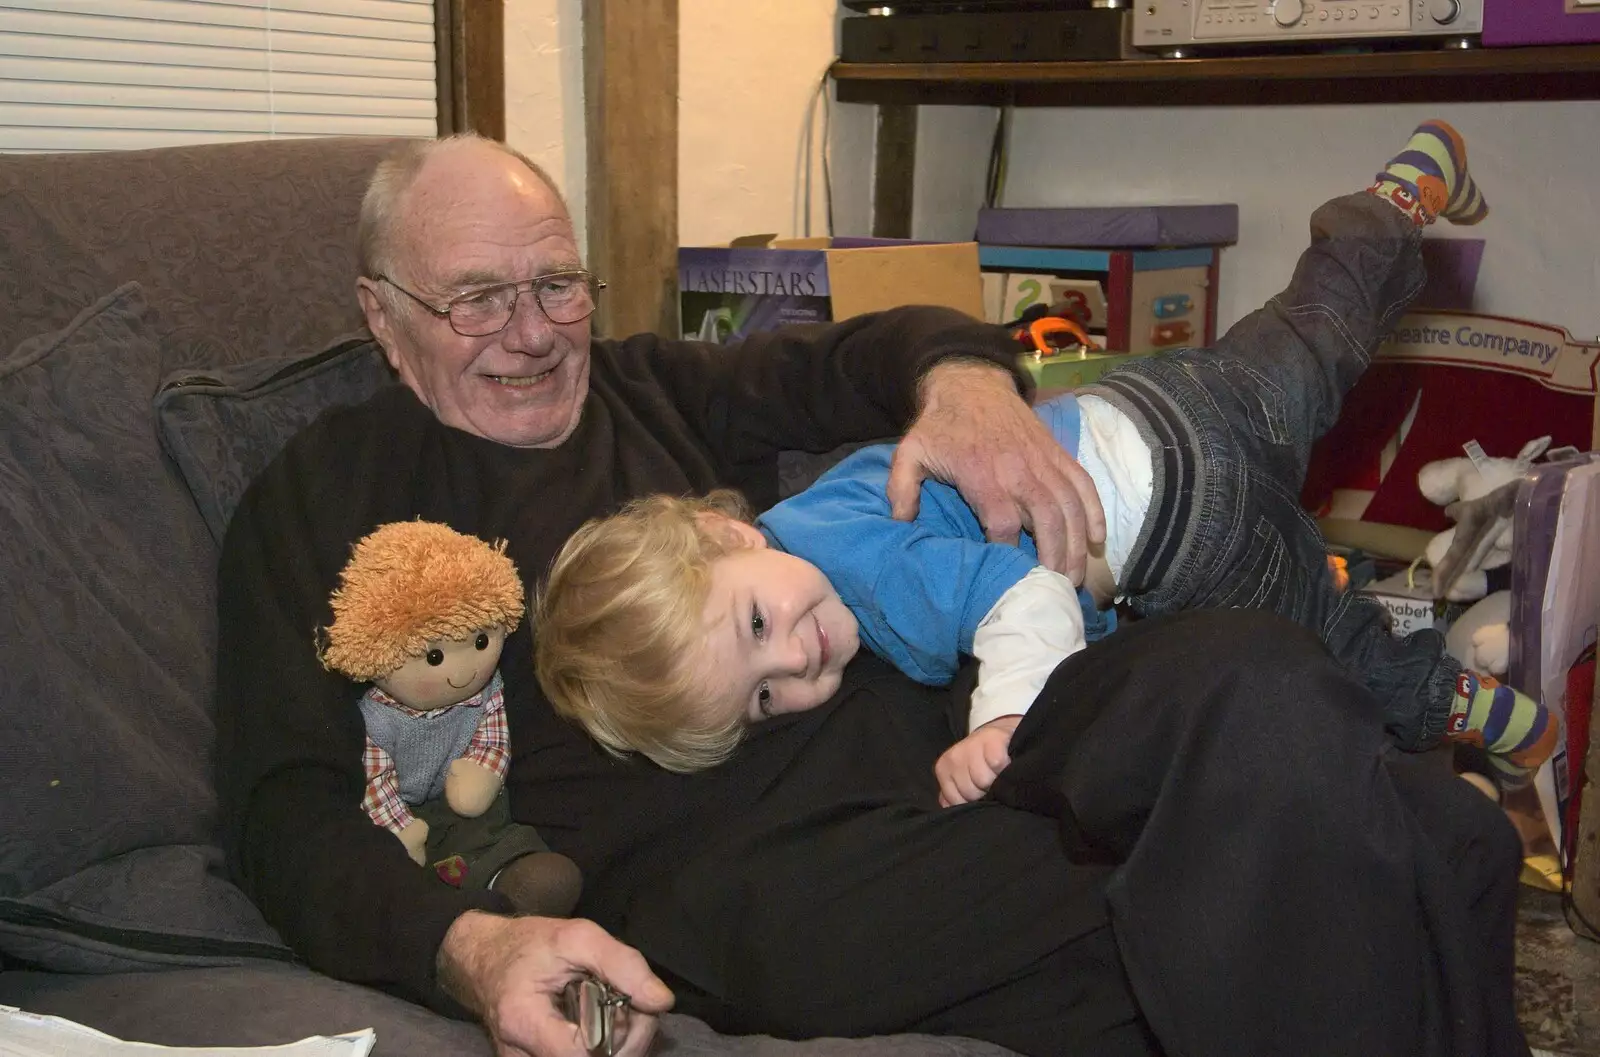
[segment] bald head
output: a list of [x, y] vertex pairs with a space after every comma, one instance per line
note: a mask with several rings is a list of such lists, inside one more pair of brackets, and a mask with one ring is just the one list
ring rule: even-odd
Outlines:
[[524, 189], [530, 176], [554, 196], [565, 216], [571, 217], [559, 189], [546, 171], [521, 152], [502, 143], [470, 132], [441, 139], [406, 141], [377, 163], [362, 201], [357, 233], [359, 269], [363, 277], [391, 273], [395, 268], [408, 220], [440, 205], [440, 198], [464, 192], [494, 192], [498, 183], [511, 192]]
[[[497, 143], [474, 136], [406, 146], [378, 166], [363, 204], [361, 234], [362, 271], [356, 289], [369, 329], [402, 380], [445, 425], [514, 447], [552, 447], [565, 441], [577, 427], [587, 393], [590, 337], [589, 316], [558, 321], [546, 312], [537, 281], [580, 271], [582, 264], [568, 210], [546, 175], [524, 157]], [[512, 298], [506, 324], [490, 334], [458, 329], [448, 305], [493, 291]], [[585, 277], [591, 310], [595, 289]]]

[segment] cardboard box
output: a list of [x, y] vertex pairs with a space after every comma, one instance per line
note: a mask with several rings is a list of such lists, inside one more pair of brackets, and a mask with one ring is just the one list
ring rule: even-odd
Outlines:
[[[1432, 596], [1431, 581], [1425, 568], [1408, 580], [1408, 573], [1401, 572], [1371, 583], [1360, 589], [1375, 598], [1388, 610], [1392, 620], [1392, 632], [1397, 637], [1403, 638], [1421, 630], [1433, 628], [1442, 632], [1446, 630], [1451, 619], [1461, 611], [1461, 606], [1435, 600]], [[1454, 614], [1445, 613], [1453, 606]]]
[[743, 239], [727, 247], [686, 247], [679, 250], [680, 306], [684, 338], [718, 342], [790, 324], [834, 321], [907, 304], [937, 304], [957, 309], [979, 319], [985, 314], [976, 243], [924, 243], [894, 240], [821, 238], [773, 240], [762, 246]]
[[1217, 291], [1220, 247], [1139, 250], [1119, 249], [1072, 249], [1026, 246], [998, 246], [983, 244], [978, 253], [985, 274], [1004, 274], [1001, 316], [988, 316], [991, 322], [1010, 323], [1032, 304], [1069, 304], [1082, 324], [1112, 353], [1139, 354], [1167, 348], [1210, 345], [1216, 339]]

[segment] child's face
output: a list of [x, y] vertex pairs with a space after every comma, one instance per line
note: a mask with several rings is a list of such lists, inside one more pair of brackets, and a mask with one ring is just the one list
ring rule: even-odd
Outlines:
[[478, 693], [490, 680], [498, 664], [505, 637], [504, 626], [495, 625], [458, 640], [443, 639], [430, 641], [423, 654], [410, 658], [401, 668], [373, 682], [386, 694], [412, 709], [429, 711], [454, 705]]
[[759, 532], [747, 526], [749, 545], [715, 560], [704, 616], [706, 635], [698, 662], [710, 673], [714, 706], [753, 721], [780, 714], [812, 709], [831, 698], [840, 685], [842, 671], [859, 649], [858, 623], [821, 571], [805, 560], [768, 547]]

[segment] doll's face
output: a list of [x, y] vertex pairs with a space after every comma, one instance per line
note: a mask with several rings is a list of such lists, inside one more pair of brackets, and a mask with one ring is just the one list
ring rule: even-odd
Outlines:
[[458, 640], [443, 639], [430, 641], [425, 652], [408, 660], [402, 667], [375, 681], [375, 685], [391, 697], [410, 708], [429, 711], [454, 705], [476, 694], [488, 683], [498, 664], [505, 637], [504, 626], [495, 625]]

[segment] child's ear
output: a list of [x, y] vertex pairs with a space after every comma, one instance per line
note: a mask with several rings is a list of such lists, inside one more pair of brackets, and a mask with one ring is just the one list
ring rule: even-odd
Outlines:
[[765, 536], [753, 525], [714, 511], [701, 511], [696, 516], [701, 528], [714, 536], [728, 546], [741, 548], [764, 549], [768, 545]]

